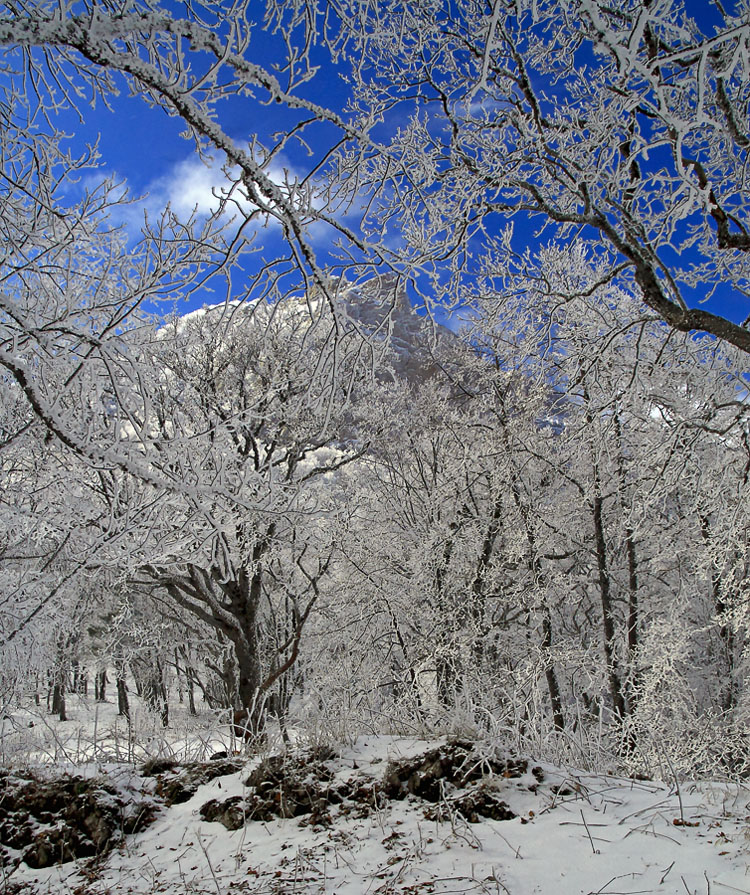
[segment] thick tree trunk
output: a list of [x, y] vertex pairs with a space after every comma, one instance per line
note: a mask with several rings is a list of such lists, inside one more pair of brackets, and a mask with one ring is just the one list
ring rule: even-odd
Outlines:
[[243, 726], [254, 736], [261, 736], [265, 723], [265, 692], [279, 676], [271, 674], [264, 679], [259, 638], [259, 615], [263, 597], [264, 564], [266, 554], [275, 535], [275, 525], [271, 524], [255, 541], [246, 564], [228, 577], [225, 571], [188, 565], [186, 575], [165, 576], [157, 569], [148, 569], [156, 581], [160, 581], [177, 603], [191, 611], [216, 630], [219, 640], [231, 644], [233, 655], [231, 674], [226, 664], [222, 678], [227, 686], [234, 677], [231, 696], [235, 711], [245, 719]]
[[262, 671], [258, 632], [258, 614], [262, 597], [262, 574], [257, 565], [255, 572], [251, 575], [244, 569], [236, 581], [224, 586], [224, 592], [230, 599], [234, 625], [224, 625], [224, 633], [233, 645], [236, 662], [238, 711], [243, 715], [242, 727], [249, 736], [260, 736], [265, 726], [265, 701], [261, 692]]
[[74, 659], [71, 661], [72, 679], [72, 692], [77, 694], [82, 691], [82, 676], [79, 659]]
[[252, 730], [261, 730], [264, 725], [264, 708], [261, 704], [260, 683], [260, 666], [257, 645], [254, 638], [248, 638], [240, 635], [235, 642], [235, 652], [237, 661], [238, 695], [241, 710], [248, 712], [252, 723]]
[[164, 678], [164, 669], [158, 655], [152, 653], [148, 655], [133, 669], [137, 680], [140, 680], [140, 693], [150, 709], [159, 714], [163, 726], [167, 727], [169, 723], [169, 710], [167, 690]]
[[56, 644], [56, 664], [51, 676], [52, 691], [51, 698], [51, 712], [59, 716], [60, 721], [66, 721], [66, 697], [70, 674], [70, 648], [71, 640], [70, 636], [59, 635]]

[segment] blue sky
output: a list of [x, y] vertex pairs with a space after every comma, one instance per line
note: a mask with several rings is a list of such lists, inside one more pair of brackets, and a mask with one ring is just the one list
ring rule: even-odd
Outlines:
[[[61, 116], [62, 127], [75, 135], [75, 142], [92, 142], [98, 138], [103, 166], [92, 177], [108, 176], [123, 180], [128, 186], [132, 196], [144, 197], [125, 217], [126, 225], [135, 231], [143, 208], [154, 214], [168, 202], [179, 214], [187, 216], [194, 207], [207, 212], [212, 204], [211, 188], [222, 184], [221, 159], [215, 159], [215, 167], [207, 168], [199, 159], [191, 142], [182, 138], [180, 121], [148, 106], [141, 98], [123, 95], [112, 98], [112, 111], [100, 106], [85, 110], [85, 122], [79, 125], [71, 116]], [[224, 102], [220, 108], [220, 120], [225, 130], [240, 144], [256, 136], [263, 142], [268, 142], [273, 132], [287, 129], [299, 116], [279, 104], [264, 105], [253, 99], [235, 98]], [[313, 80], [305, 86], [304, 93], [311, 99], [338, 111], [344, 108], [349, 94], [343, 69], [332, 64], [323, 49], [316, 50], [320, 68]], [[302, 176], [315, 164], [315, 155], [327, 150], [337, 137], [330, 125], [320, 125], [310, 134], [311, 159], [300, 148], [286, 147], [271, 171], [280, 177], [284, 168]], [[260, 30], [252, 59], [271, 69], [275, 61], [283, 58], [284, 46], [278, 38]], [[720, 289], [708, 308], [736, 320], [741, 319], [744, 311], [736, 298]], [[264, 257], [270, 257], [284, 249], [278, 228], [270, 227], [256, 233]], [[713, 27], [717, 15], [711, 0], [694, 0], [687, 6], [706, 23], [707, 30]], [[515, 219], [516, 249], [534, 243], [534, 223]], [[404, 121], [409, 108], [408, 103], [396, 112], [398, 119], [387, 123], [384, 130], [392, 130], [399, 121]], [[315, 233], [316, 246], [324, 262], [328, 246], [322, 233]], [[696, 292], [692, 297], [697, 302], [702, 296]]]
[[[184, 128], [182, 121], [150, 106], [140, 96], [130, 96], [122, 79], [120, 95], [108, 97], [111, 109], [99, 101], [92, 107], [81, 105], [82, 123], [74, 111], [61, 111], [56, 118], [56, 125], [70, 136], [70, 143], [74, 151], [98, 141], [99, 165], [81, 182], [84, 188], [109, 177], [126, 186], [134, 203], [115, 212], [133, 239], [137, 238], [144, 211], [153, 219], [168, 203], [181, 218], [188, 218], [195, 208], [204, 215], [217, 206], [212, 191], [229, 183], [221, 170], [224, 158], [217, 153], [209, 166], [199, 158], [192, 141], [181, 135]], [[278, 103], [264, 103], [265, 97], [260, 90], [256, 98], [235, 97], [222, 101], [218, 107], [219, 123], [241, 149], [256, 137], [267, 148], [274, 144], [273, 134], [286, 131], [300, 119], [300, 114]], [[312, 155], [297, 144], [287, 144], [268, 169], [274, 180], [282, 180], [287, 172], [292, 176], [304, 177], [341, 135], [330, 124], [318, 123], [305, 132]], [[341, 73], [330, 64], [321, 66], [314, 79], [298, 92], [315, 102], [338, 111], [342, 111], [349, 94]], [[249, 58], [276, 74], [283, 84], [284, 74], [275, 70], [275, 62], [283, 58], [284, 46], [280, 39], [259, 30], [256, 50]], [[279, 226], [256, 228], [254, 245], [259, 259], [286, 253]], [[323, 234], [316, 231], [310, 235], [325, 265], [327, 258]], [[194, 297], [180, 309], [188, 310], [203, 302], [199, 295]], [[200, 69], [206, 57], [195, 56], [196, 69]], [[216, 301], [215, 297], [207, 293], [203, 301]]]

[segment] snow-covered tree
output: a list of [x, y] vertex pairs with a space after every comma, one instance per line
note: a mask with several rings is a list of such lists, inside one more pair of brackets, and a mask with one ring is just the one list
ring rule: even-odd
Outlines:
[[[352, 422], [350, 395], [360, 373], [358, 357], [362, 339], [352, 327], [348, 339], [335, 333], [336, 317], [330, 312], [312, 324], [307, 301], [291, 299], [281, 303], [219, 305], [173, 320], [155, 331], [151, 348], [155, 373], [150, 399], [164, 464], [185, 484], [185, 493], [171, 495], [149, 488], [111, 488], [100, 496], [108, 502], [111, 517], [122, 521], [122, 531], [111, 552], [111, 563], [122, 562], [135, 586], [168, 596], [232, 643], [237, 673], [237, 707], [249, 710], [258, 726], [268, 690], [295, 661], [302, 632], [319, 594], [333, 553], [329, 520], [333, 493], [325, 480], [357, 456], [357, 445], [343, 443], [342, 428]], [[270, 614], [285, 632], [265, 637]], [[277, 650], [269, 654], [269, 645], [275, 638]]]
[[[750, 27], [745, 3], [692, 5], [678, 0], [610, 4], [599, 0], [538, 0], [435, 2], [405, 5], [367, 0], [344, 0], [336, 4], [357, 84], [353, 104], [366, 122], [375, 108], [385, 117], [381, 150], [351, 147], [341, 158], [341, 188], [368, 193], [362, 225], [366, 233], [400, 249], [416, 269], [433, 274], [436, 295], [448, 291], [459, 304], [483, 288], [475, 280], [488, 254], [495, 255], [498, 281], [513, 249], [520, 251], [530, 242], [585, 240], [602, 256], [602, 276], [645, 304], [677, 331], [702, 330], [750, 352], [747, 302], [750, 242], [746, 166], [750, 85]], [[723, 299], [714, 312], [700, 303], [714, 295]]]
[[[262, 24], [254, 23], [258, 10], [242, 1], [221, 9], [201, 3], [182, 10], [125, 3], [89, 9], [72, 2], [61, 6], [41, 2], [0, 7], [0, 41], [6, 62], [2, 91], [2, 143], [0, 147], [3, 233], [0, 362], [17, 381], [40, 420], [71, 449], [99, 466], [117, 467], [174, 490], [180, 486], [143, 439], [155, 432], [147, 425], [138, 349], [132, 343], [148, 312], [196, 295], [276, 301], [290, 294], [321, 294], [335, 310], [329, 279], [317, 258], [309, 231], [312, 224], [345, 236], [351, 263], [367, 261], [368, 247], [335, 218], [310, 177], [336, 142], [359, 135], [340, 115], [307, 98], [304, 87], [314, 74], [303, 14], [269, 1]], [[212, 213], [179, 217], [173, 208], [144, 219], [137, 238], [121, 226], [130, 200], [123, 187], [97, 178], [98, 151], [65, 135], [60, 121], [77, 116], [83, 124], [96, 103], [111, 104], [123, 92], [142, 105], [143, 114], [166, 114], [176, 119], [199, 158], [218, 167]], [[272, 101], [288, 114], [284, 132], [264, 139], [256, 133], [231, 137], [221, 120], [226, 101], [234, 97], [261, 110]], [[262, 34], [277, 42], [282, 56], [265, 68], [253, 56], [252, 43]], [[107, 410], [116, 403], [122, 405], [137, 430], [140, 442], [107, 423]], [[308, 171], [293, 175], [278, 159], [294, 147], [313, 152]], [[257, 258], [255, 242], [266, 227], [278, 235], [278, 250]]]
[[[0, 260], [0, 363], [32, 416], [42, 424], [75, 485], [71, 492], [87, 506], [72, 507], [66, 519], [75, 520], [77, 570], [99, 564], [123, 579], [135, 569], [153, 568], [152, 581], [164, 581], [164, 564], [174, 563], [169, 525], [158, 553], [147, 553], [154, 539], [147, 527], [172, 515], [189, 545], [187, 564], [208, 530], [210, 539], [198, 565], [220, 590], [231, 566], [224, 554], [225, 514], [245, 525], [240, 591], [254, 577], [252, 551], [265, 558], [289, 513], [313, 512], [284, 485], [308, 475], [312, 482], [331, 457], [317, 470], [308, 455], [334, 439], [332, 424], [348, 374], [334, 283], [317, 260], [309, 232], [312, 223], [344, 233], [361, 261], [362, 249], [316, 194], [309, 176], [336, 141], [357, 136], [343, 118], [306, 97], [306, 85], [313, 75], [304, 17], [282, 4], [268, 3], [261, 25], [254, 22], [258, 9], [241, 2], [220, 10], [209, 3], [178, 10], [125, 3], [94, 8], [38, 3], [0, 7], [0, 40], [5, 58], [0, 131], [0, 212], [3, 248]], [[123, 91], [147, 113], [175, 117], [201, 161], [213, 161], [220, 171], [212, 213], [179, 217], [172, 208], [143, 219], [138, 236], [124, 225], [130, 199], [122, 186], [97, 178], [98, 152], [65, 135], [62, 122], [77, 117], [84, 126], [94, 105], [115, 103]], [[222, 368], [230, 345], [214, 366], [196, 356], [162, 327], [154, 352], [152, 315], [185, 299], [210, 295], [226, 299], [229, 318], [246, 301], [257, 309], [294, 305], [298, 345], [273, 337], [272, 313], [248, 332], [244, 356], [235, 338], [232, 370]], [[272, 101], [288, 113], [288, 127], [280, 136], [230, 135], [221, 120], [225, 102], [232, 97], [259, 108]], [[283, 579], [300, 601], [298, 628], [327, 561], [300, 544], [292, 562], [298, 581]], [[235, 649], [248, 646], [252, 675], [258, 676], [255, 621], [260, 595], [255, 593], [242, 638], [233, 627]], [[314, 146], [318, 154], [300, 176], [289, 173], [280, 161], [285, 150]], [[215, 329], [194, 335], [222, 354], [222, 338], [232, 339], [220, 310], [205, 317]], [[255, 60], [251, 43], [264, 33], [281, 51], [272, 68]], [[265, 227], [278, 236], [279, 251], [257, 260], [254, 242]], [[240, 676], [241, 703], [248, 707], [259, 681], [246, 682], [247, 662]], [[225, 395], [255, 373], [254, 394]], [[225, 378], [226, 394], [217, 394], [218, 380], [195, 387], [202, 373]], [[267, 369], [246, 369], [262, 353]], [[282, 402], [288, 401], [286, 418], [278, 416]], [[273, 350], [290, 353], [273, 362]], [[29, 603], [27, 617], [40, 611]]]
[[547, 387], [547, 407], [532, 430], [512, 447], [512, 460], [530, 483], [531, 469], [546, 470], [528, 495], [542, 575], [553, 578], [558, 596], [551, 599], [553, 639], [578, 645], [581, 667], [563, 669], [559, 678], [575, 680], [562, 699], [598, 708], [629, 731], [623, 746], [653, 750], [658, 736], [687, 753], [699, 743], [690, 733], [697, 718], [723, 715], [729, 728], [744, 716], [738, 701], [745, 630], [728, 624], [728, 599], [736, 607], [747, 550], [746, 523], [748, 454], [746, 389], [738, 354], [711, 339], [675, 336], [646, 307], [601, 281], [601, 275], [580, 250], [543, 251], [536, 266], [530, 264], [505, 317], [497, 314], [499, 305], [492, 293], [486, 296], [486, 316], [477, 318], [475, 344], [491, 360]]

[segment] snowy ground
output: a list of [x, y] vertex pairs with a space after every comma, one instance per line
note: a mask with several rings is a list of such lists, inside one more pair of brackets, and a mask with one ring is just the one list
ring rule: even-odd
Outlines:
[[[472, 825], [450, 811], [444, 821], [426, 820], [424, 802], [411, 797], [368, 812], [343, 812], [333, 807], [331, 826], [311, 826], [305, 817], [261, 823], [250, 822], [235, 832], [201, 820], [198, 811], [206, 801], [244, 794], [248, 769], [203, 786], [189, 802], [166, 809], [145, 832], [131, 837], [92, 872], [78, 862], [42, 871], [21, 865], [5, 882], [20, 884], [21, 892], [75, 895], [172, 895], [231, 895], [237, 893], [364, 895], [451, 893], [489, 893], [571, 895], [634, 893], [722, 895], [750, 892], [750, 790], [743, 785], [711, 783], [682, 784], [679, 789], [658, 783], [587, 774], [541, 764], [546, 779], [537, 788], [530, 772], [519, 779], [496, 779], [494, 784], [518, 817], [505, 821], [483, 820]], [[337, 778], [380, 778], [388, 761], [425, 752], [431, 744], [419, 740], [385, 737], [361, 737], [353, 746], [340, 748], [335, 767]]]

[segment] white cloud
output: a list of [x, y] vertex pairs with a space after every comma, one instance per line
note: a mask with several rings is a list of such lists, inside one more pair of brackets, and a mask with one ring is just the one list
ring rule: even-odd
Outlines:
[[[238, 169], [228, 169], [220, 159], [204, 161], [196, 153], [181, 159], [150, 181], [140, 194], [131, 198], [129, 202], [111, 210], [111, 218], [121, 224], [133, 239], [137, 239], [143, 226], [145, 213], [152, 223], [157, 222], [168, 206], [177, 218], [184, 222], [194, 214], [201, 220], [217, 213], [225, 202], [220, 222], [230, 231], [243, 224], [246, 238], [267, 227], [276, 230], [280, 225], [274, 214], [260, 213], [247, 224], [244, 220], [259, 207], [251, 202], [242, 184], [238, 182]], [[303, 176], [281, 156], [277, 156], [264, 170], [265, 174], [288, 198], [291, 205], [299, 210], [302, 218], [307, 218], [308, 239], [323, 243], [329, 226], [321, 223], [311, 223], [306, 210], [323, 207], [326, 200], [303, 183]], [[127, 181], [114, 172], [109, 177], [121, 184], [123, 191], [127, 189]], [[99, 179], [91, 178], [90, 188], [99, 183]], [[273, 203], [269, 201], [268, 206], [273, 212]]]
[[[179, 218], [186, 219], [194, 213], [201, 217], [206, 217], [219, 211], [223, 200], [228, 200], [224, 212], [228, 218], [244, 216], [257, 208], [250, 200], [246, 191], [238, 179], [238, 168], [227, 168], [222, 161], [216, 159], [206, 162], [194, 154], [174, 164], [172, 168], [149, 185], [145, 204], [150, 213], [158, 213], [168, 204]], [[303, 192], [297, 185], [300, 176], [283, 158], [279, 157], [265, 169], [265, 175], [300, 206], [304, 200]], [[275, 219], [270, 215], [268, 219], [272, 224]], [[264, 217], [258, 223], [266, 224]]]
[[221, 197], [229, 195], [233, 188], [238, 199], [246, 197], [240, 197], [232, 181], [219, 164], [207, 165], [197, 157], [191, 157], [178, 162], [170, 173], [159, 182], [149, 192], [155, 199], [160, 193], [164, 205], [169, 204], [177, 216], [181, 218], [187, 217], [195, 211], [200, 215], [214, 214], [219, 208]]

